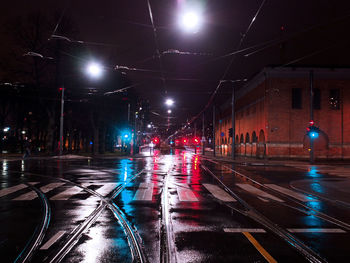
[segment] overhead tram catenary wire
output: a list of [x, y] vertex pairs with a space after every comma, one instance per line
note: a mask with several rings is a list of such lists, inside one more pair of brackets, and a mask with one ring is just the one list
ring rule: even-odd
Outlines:
[[[218, 84], [209, 99], [207, 104], [205, 106], [198, 114], [191, 118], [191, 120], [186, 124], [189, 125], [193, 122], [200, 116], [201, 116], [204, 111], [210, 106], [214, 99], [220, 87], [223, 82], [227, 82], [225, 80], [230, 69], [233, 63], [236, 56], [236, 54], [234, 54], [231, 59], [222, 76]], [[236, 52], [240, 49], [242, 44], [244, 40], [251, 28], [264, 5], [266, 1], [267, 0], [263, 0], [254, 16], [251, 20], [244, 34], [242, 34], [239, 42], [236, 48]], [[238, 82], [234, 80], [230, 82]], [[237, 80], [240, 81], [244, 81], [242, 80]]]
[[162, 60], [159, 46], [157, 34], [157, 28], [156, 28], [154, 23], [152, 10], [150, 2], [150, 0], [147, 0], [148, 9], [151, 22], [153, 30], [154, 39], [156, 48], [156, 56], [158, 57], [161, 74], [161, 76], [163, 87], [166, 95], [167, 91], [166, 86]]

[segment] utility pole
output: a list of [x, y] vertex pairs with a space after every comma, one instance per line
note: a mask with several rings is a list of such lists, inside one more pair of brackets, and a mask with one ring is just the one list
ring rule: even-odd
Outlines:
[[63, 85], [61, 89], [61, 103], [60, 126], [60, 141], [59, 154], [61, 157], [63, 150], [63, 133], [64, 117], [64, 91], [65, 89]]
[[232, 92], [232, 113], [231, 119], [232, 123], [232, 147], [232, 158], [234, 161], [235, 157], [235, 87], [233, 83]]
[[216, 155], [216, 151], [215, 147], [216, 149], [215, 142], [215, 105], [213, 105], [213, 154], [214, 158]]
[[128, 125], [130, 125], [130, 103], [128, 103], [128, 119], [127, 117], [128, 121]]
[[[310, 121], [313, 121], [313, 99], [314, 95], [313, 88], [313, 72], [311, 69], [310, 74]], [[310, 164], [313, 164], [314, 162], [314, 144], [313, 140], [315, 140], [310, 136], [309, 135], [310, 143]]]
[[202, 119], [202, 154], [204, 157], [205, 153], [205, 116], [203, 112]]

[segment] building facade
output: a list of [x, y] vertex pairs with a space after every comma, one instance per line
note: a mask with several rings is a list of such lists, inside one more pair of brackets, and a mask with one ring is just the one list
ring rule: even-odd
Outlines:
[[[350, 69], [300, 68], [265, 68], [243, 87], [236, 92], [235, 109], [235, 151], [237, 155], [264, 158], [289, 158], [308, 159], [310, 154], [310, 140], [307, 134], [307, 128], [311, 119], [311, 84], [313, 92], [313, 117], [314, 125], [320, 129], [319, 137], [314, 139], [314, 154], [316, 159], [350, 159]], [[231, 128], [231, 105], [228, 103], [220, 108], [220, 114], [216, 117], [217, 121], [215, 134], [216, 150], [224, 155], [231, 154], [232, 137], [229, 136], [229, 128]]]

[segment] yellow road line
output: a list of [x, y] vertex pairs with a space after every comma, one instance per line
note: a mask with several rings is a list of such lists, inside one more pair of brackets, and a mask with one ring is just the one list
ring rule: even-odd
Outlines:
[[277, 263], [277, 261], [267, 252], [253, 236], [248, 232], [242, 232], [245, 236], [254, 246], [265, 259], [270, 263]]

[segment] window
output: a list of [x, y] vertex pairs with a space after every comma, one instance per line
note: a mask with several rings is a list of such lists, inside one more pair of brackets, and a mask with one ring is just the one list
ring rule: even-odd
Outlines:
[[321, 93], [320, 89], [316, 88], [313, 89], [314, 94], [313, 99], [313, 109], [317, 109], [317, 110], [321, 109]]
[[330, 108], [334, 110], [339, 110], [340, 108], [340, 89], [331, 89], [329, 93], [329, 100]]
[[300, 88], [292, 88], [292, 109], [301, 109], [302, 107], [302, 89]]

